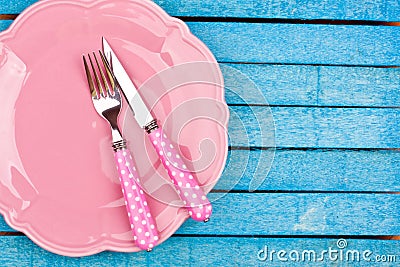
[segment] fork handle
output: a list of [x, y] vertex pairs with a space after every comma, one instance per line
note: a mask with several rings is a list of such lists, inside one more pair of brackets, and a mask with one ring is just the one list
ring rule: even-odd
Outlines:
[[181, 156], [174, 147], [161, 128], [157, 125], [150, 129], [146, 129], [148, 135], [164, 166], [186, 208], [189, 212], [190, 217], [197, 221], [208, 221], [212, 212], [212, 207], [204, 192], [200, 187], [196, 179], [194, 174], [187, 170], [187, 168], [183, 161]]
[[122, 190], [125, 200], [126, 208], [134, 238], [135, 244], [141, 249], [149, 251], [158, 243], [159, 238], [155, 222], [148, 205], [142, 188], [141, 188], [139, 176], [134, 165], [130, 151], [125, 146], [125, 142], [120, 140], [119, 144], [114, 142], [114, 156], [119, 174]]

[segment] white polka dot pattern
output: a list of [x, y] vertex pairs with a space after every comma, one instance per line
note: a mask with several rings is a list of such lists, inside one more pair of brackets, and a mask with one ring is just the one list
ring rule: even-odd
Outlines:
[[192, 219], [199, 221], [205, 221], [210, 218], [212, 211], [212, 207], [209, 201], [199, 186], [197, 181], [192, 173], [188, 170], [177, 151], [164, 133], [161, 128], [159, 128], [150, 132], [149, 137], [172, 181], [176, 189], [184, 203]]
[[125, 200], [126, 207], [130, 223], [133, 233], [133, 239], [135, 240], [135, 244], [140, 248], [144, 250], [151, 250], [158, 242], [159, 238], [154, 219], [151, 215], [149, 207], [148, 207], [144, 193], [139, 183], [139, 177], [134, 166], [130, 151], [126, 149], [121, 149], [114, 153], [115, 160], [117, 164], [117, 169], [119, 173], [122, 190]]

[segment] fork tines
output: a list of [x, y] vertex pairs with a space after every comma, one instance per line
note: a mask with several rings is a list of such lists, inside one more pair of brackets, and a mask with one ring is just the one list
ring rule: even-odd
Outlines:
[[[83, 60], [89, 86], [92, 98], [97, 99], [101, 97], [106, 97], [108, 93], [110, 95], [115, 94], [111, 88], [114, 88], [114, 81], [112, 72], [110, 67], [102, 51], [98, 51], [101, 58], [103, 67], [101, 67], [98, 60], [95, 52], [93, 52], [93, 56], [97, 67], [97, 72], [93, 63], [92, 58], [90, 54], [86, 55], [88, 56], [92, 71], [94, 77], [95, 83], [94, 82], [90, 71], [87, 62], [85, 55], [83, 55]], [[108, 81], [104, 73], [103, 68], [107, 74]], [[109, 81], [112, 84], [109, 87]], [[99, 75], [102, 79], [100, 81]]]

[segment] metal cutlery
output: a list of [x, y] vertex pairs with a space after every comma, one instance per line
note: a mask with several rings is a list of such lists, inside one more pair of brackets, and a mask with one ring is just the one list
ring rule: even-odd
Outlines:
[[149, 138], [169, 176], [171, 179], [191, 218], [197, 221], [208, 221], [212, 212], [212, 207], [204, 192], [200, 187], [194, 173], [189, 171], [183, 161], [181, 156], [157, 122], [157, 119], [153, 117], [140, 95], [136, 87], [126, 72], [124, 68], [105, 38], [103, 37], [102, 41], [103, 45], [103, 51], [105, 56], [108, 61], [118, 83], [134, 115], [137, 122], [147, 133]]
[[94, 62], [90, 54], [87, 55], [91, 68], [91, 72], [85, 55], [83, 58], [84, 66], [94, 107], [98, 114], [110, 124], [111, 129], [114, 153], [115, 160], [120, 177], [120, 181], [125, 201], [127, 211], [135, 242], [138, 247], [144, 250], [151, 251], [153, 247], [157, 245], [159, 237], [154, 219], [151, 214], [144, 192], [140, 184], [140, 179], [133, 162], [131, 154], [127, 148], [125, 139], [122, 136], [118, 126], [117, 121], [121, 108], [121, 95], [114, 75], [106, 59], [101, 51], [99, 51], [102, 64], [100, 64], [95, 53], [93, 53]]

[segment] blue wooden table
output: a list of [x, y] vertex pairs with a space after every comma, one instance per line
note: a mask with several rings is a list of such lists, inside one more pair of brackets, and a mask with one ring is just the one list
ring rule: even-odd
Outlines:
[[[300, 266], [307, 265], [330, 266], [400, 266], [400, 68], [400, 10], [400, 0], [290, 0], [263, 1], [259, 0], [156, 0], [170, 14], [186, 21], [192, 32], [202, 40], [216, 56], [224, 73], [227, 90], [226, 99], [231, 111], [229, 130], [231, 144], [228, 165], [210, 197], [215, 199], [213, 219], [204, 226], [189, 220], [168, 240], [151, 253], [127, 253], [105, 252], [88, 257], [70, 258], [53, 254], [40, 248], [22, 234], [13, 230], [0, 217], [0, 266], [255, 266]], [[36, 0], [0, 0], [0, 30], [5, 30], [15, 17]], [[232, 68], [253, 79], [254, 86], [243, 86], [237, 75], [232, 75]]]

